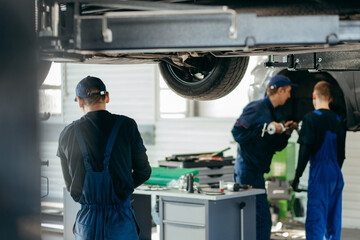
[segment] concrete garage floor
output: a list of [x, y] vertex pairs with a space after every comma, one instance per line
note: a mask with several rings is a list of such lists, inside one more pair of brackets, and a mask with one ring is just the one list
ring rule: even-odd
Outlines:
[[[306, 239], [305, 236], [305, 231], [303, 230], [291, 231], [291, 230], [287, 232], [285, 231], [276, 233], [272, 233], [272, 235], [271, 240], [295, 240]], [[341, 240], [355, 240], [360, 239], [360, 229], [342, 229], [342, 235]]]
[[[297, 223], [294, 225], [284, 225], [280, 224], [277, 229], [274, 225], [272, 229], [271, 240], [295, 240], [306, 239], [305, 227], [303, 223]], [[342, 228], [342, 234], [341, 239], [344, 240], [355, 240], [360, 239], [360, 229], [352, 229]]]
[[342, 229], [342, 240], [353, 240], [360, 239], [360, 229]]
[[[341, 240], [355, 240], [360, 239], [360, 229], [342, 229], [342, 236]], [[160, 240], [159, 234], [158, 234], [155, 229], [152, 234], [152, 240]], [[304, 239], [306, 238], [294, 238], [284, 237], [282, 238], [271, 238], [271, 240], [280, 239], [287, 240]], [[305, 236], [305, 231], [303, 230], [301, 231], [304, 233], [300, 234], [301, 236]]]
[[[341, 240], [355, 240], [360, 239], [360, 229], [342, 229], [342, 236]], [[42, 240], [64, 240], [63, 237], [63, 235], [59, 233], [55, 233], [47, 232], [44, 231], [42, 234]], [[152, 235], [152, 240], [160, 240], [159, 235], [155, 230]], [[278, 239], [290, 240], [295, 239], [306, 239], [304, 238], [292, 238], [285, 237], [281, 238], [275, 238]]]

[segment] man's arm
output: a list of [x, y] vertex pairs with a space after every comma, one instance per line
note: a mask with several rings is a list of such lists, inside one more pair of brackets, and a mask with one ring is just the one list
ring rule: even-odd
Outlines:
[[338, 136], [338, 161], [340, 169], [342, 168], [343, 163], [345, 159], [345, 148], [346, 134], [346, 130], [342, 131], [340, 136]]
[[261, 129], [262, 129], [260, 125], [256, 126], [247, 127], [238, 120], [240, 119], [238, 119], [233, 128], [232, 131], [231, 130], [234, 140], [240, 144], [242, 143], [251, 142], [252, 140], [257, 138], [261, 136]]
[[288, 139], [289, 139], [294, 129], [297, 128], [297, 123], [290, 121], [287, 122], [283, 125], [286, 130], [284, 132], [284, 130], [280, 123], [274, 121], [269, 124], [273, 124], [276, 128], [276, 133], [272, 135], [267, 134], [265, 135], [264, 136], [266, 140], [272, 147], [275, 151], [280, 151], [286, 147], [288, 143]]
[[303, 173], [309, 160], [311, 153], [311, 146], [307, 144], [301, 144], [300, 147], [299, 153], [298, 162], [296, 170], [295, 177], [292, 183], [292, 188], [293, 186], [294, 191], [298, 191], [298, 188], [299, 180]]
[[65, 183], [65, 185], [68, 191], [70, 192], [71, 178], [70, 174], [69, 173], [69, 169], [67, 164], [67, 160], [66, 159], [60, 158], [61, 162], [61, 165], [64, 179]]
[[148, 157], [146, 153], [144, 152], [142, 152], [135, 155], [132, 160], [133, 164], [133, 170], [132, 175], [134, 184], [134, 188], [138, 187], [139, 186], [149, 179], [151, 174], [151, 169], [150, 165], [148, 161]]
[[231, 130], [233, 137], [236, 142], [240, 144], [252, 142], [256, 139], [261, 137], [261, 131], [263, 126], [264, 125], [259, 123], [259, 118], [261, 117], [258, 110], [258, 106], [259, 105], [254, 102], [252, 102], [245, 107], [242, 113], [235, 123], [232, 130]]
[[281, 133], [283, 134], [265, 135], [264, 137], [270, 146], [272, 146], [272, 149], [276, 151], [280, 151], [286, 147], [288, 143], [288, 140], [290, 136], [285, 133]]

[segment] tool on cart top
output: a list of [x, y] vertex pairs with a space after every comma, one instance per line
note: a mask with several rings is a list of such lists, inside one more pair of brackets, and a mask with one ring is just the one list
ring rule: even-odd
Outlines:
[[212, 161], [210, 160], [220, 161], [233, 158], [232, 156], [228, 157], [224, 157], [223, 154], [226, 151], [230, 149], [230, 147], [228, 147], [218, 152], [197, 153], [183, 154], [174, 154], [166, 158], [167, 161]]

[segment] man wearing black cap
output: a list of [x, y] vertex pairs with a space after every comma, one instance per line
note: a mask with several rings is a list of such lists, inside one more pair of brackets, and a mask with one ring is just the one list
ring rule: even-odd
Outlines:
[[[278, 107], [282, 105], [291, 97], [290, 93], [292, 84], [289, 79], [282, 75], [277, 75], [271, 79], [267, 87], [267, 95], [264, 99], [251, 102], [244, 109], [241, 115], [237, 120], [232, 130], [233, 137], [238, 144], [238, 153], [236, 159], [234, 171], [234, 181], [240, 184], [252, 185], [255, 188], [265, 189], [264, 173], [268, 173], [270, 169], [271, 160], [276, 151], [280, 151], [287, 146], [288, 139], [291, 134], [293, 129], [298, 125], [292, 121], [289, 121], [284, 124], [279, 123], [281, 117], [281, 113]], [[256, 222], [257, 226], [256, 235], [258, 240], [269, 240], [271, 231], [271, 217], [266, 194], [256, 196]], [[274, 126], [275, 130], [275, 134], [262, 134], [263, 124], [269, 124]]]
[[99, 78], [88, 76], [80, 81], [76, 88], [76, 100], [85, 115], [78, 120], [65, 127], [60, 136], [57, 154], [60, 158], [66, 187], [75, 201], [81, 203], [81, 208], [77, 215], [74, 229], [75, 239], [124, 239], [135, 240], [139, 239], [137, 226], [130, 202], [129, 197], [135, 188], [146, 181], [150, 176], [151, 170], [146, 153], [146, 149], [134, 120], [122, 115], [112, 114], [106, 110], [106, 105], [109, 101], [109, 95], [104, 84]]

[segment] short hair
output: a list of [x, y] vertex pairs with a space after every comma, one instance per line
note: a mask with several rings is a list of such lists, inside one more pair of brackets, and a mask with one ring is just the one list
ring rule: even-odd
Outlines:
[[[81, 99], [83, 100], [85, 105], [92, 105], [103, 102], [104, 100], [105, 102], [105, 95], [96, 95], [89, 97]], [[88, 92], [90, 94], [97, 92], [99, 92], [99, 89], [95, 88], [90, 88]]]
[[325, 100], [330, 100], [332, 98], [331, 89], [331, 84], [329, 82], [325, 81], [319, 81], [314, 87], [314, 93], [315, 91], [318, 98]]
[[[270, 84], [270, 82], [267, 86], [266, 93], [268, 96], [271, 96], [276, 94], [278, 89], [281, 88], [279, 87], [280, 88], [275, 87], [272, 88]], [[282, 86], [282, 88], [286, 89], [291, 85], [285, 85], [287, 86]]]

